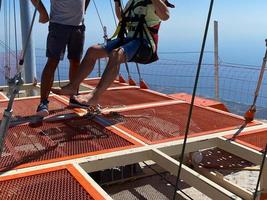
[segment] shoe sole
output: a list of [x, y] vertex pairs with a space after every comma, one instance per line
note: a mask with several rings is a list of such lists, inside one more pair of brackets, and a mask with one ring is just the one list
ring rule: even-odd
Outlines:
[[36, 113], [37, 115], [41, 117], [45, 117], [49, 115], [49, 112], [47, 111], [40, 111]]
[[69, 103], [69, 106], [79, 108], [88, 109], [88, 106], [84, 106], [79, 104], [71, 103]]

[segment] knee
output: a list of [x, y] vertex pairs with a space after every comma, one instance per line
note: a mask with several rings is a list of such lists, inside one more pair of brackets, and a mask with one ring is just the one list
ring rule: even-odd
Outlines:
[[121, 64], [123, 61], [125, 56], [124, 53], [123, 49], [119, 48], [120, 49], [115, 49], [110, 53], [109, 58], [112, 62], [114, 62], [118, 64]]
[[97, 58], [96, 54], [97, 50], [97, 45], [93, 46], [92, 46], [87, 49], [86, 54], [87, 55], [85, 55], [87, 59], [92, 59], [96, 60]]
[[78, 60], [69, 60], [70, 66], [73, 68], [78, 68], [80, 64], [80, 61]]
[[48, 58], [48, 60], [45, 67], [46, 70], [50, 69], [51, 70], [55, 70], [57, 67], [59, 63], [59, 60], [57, 59], [52, 58]]

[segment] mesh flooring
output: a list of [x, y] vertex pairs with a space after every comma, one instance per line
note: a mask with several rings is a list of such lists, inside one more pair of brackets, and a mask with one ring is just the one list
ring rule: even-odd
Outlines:
[[143, 90], [136, 88], [130, 88], [126, 89], [110, 90], [105, 91], [99, 100], [99, 104], [103, 107], [122, 107], [130, 105], [139, 104], [150, 103], [164, 101], [168, 100], [172, 100], [172, 99], [168, 97], [162, 96]]
[[251, 133], [247, 134], [243, 134], [241, 133], [236, 139], [247, 144], [252, 145], [252, 149], [254, 147], [256, 147], [257, 150], [264, 150], [267, 143], [267, 130], [264, 130], [266, 131]]
[[65, 159], [69, 156], [76, 156], [80, 154], [97, 153], [105, 152], [105, 150], [116, 150], [113, 148], [131, 147], [133, 144], [125, 139], [87, 118], [78, 118], [80, 119], [67, 120], [66, 122], [56, 123], [44, 123], [38, 127], [31, 127], [27, 125], [17, 126], [10, 128], [6, 137], [5, 142], [4, 151], [1, 156], [0, 163], [0, 168], [4, 171], [22, 164], [39, 161], [44, 161], [61, 158]]
[[[14, 101], [13, 108], [13, 117], [12, 121], [21, 120], [21, 121], [26, 120], [30, 118], [36, 114], [36, 109], [40, 102], [40, 98], [29, 98], [31, 99], [16, 100]], [[58, 100], [54, 97], [49, 97], [49, 102], [50, 100], [49, 106], [49, 110], [51, 115], [72, 113], [72, 110], [68, 109], [64, 103]], [[0, 120], [2, 119], [4, 110], [7, 108], [8, 102], [9, 101], [4, 101], [6, 102], [0, 102]]]
[[201, 151], [203, 156], [203, 158], [201, 162], [198, 164], [206, 168], [221, 169], [229, 169], [227, 170], [233, 169], [231, 170], [239, 169], [247, 167], [254, 166], [253, 163], [252, 163], [234, 155], [227, 152], [223, 150], [218, 148], [213, 148], [215, 149], [204, 150], [206, 151]]
[[6, 100], [6, 96], [2, 93], [0, 91], [0, 100]]
[[36, 200], [38, 199], [43, 200], [47, 199], [52, 200], [83, 200], [94, 199], [87, 192], [71, 174], [68, 170], [64, 169], [62, 170], [54, 171], [35, 175], [3, 181], [0, 182], [0, 200]]
[[[91, 86], [96, 87], [100, 80], [101, 79], [91, 79], [87, 80], [84, 80], [83, 83], [84, 83]], [[122, 84], [118, 82], [113, 82], [111, 86], [109, 87], [118, 87], [127, 86], [124, 84]]]
[[[123, 127], [139, 135], [143, 139], [148, 140], [145, 142], [159, 142], [162, 140], [178, 137], [182, 137], [185, 131], [189, 109], [190, 104], [174, 104], [176, 105], [171, 105], [141, 109], [129, 111], [122, 112], [116, 115], [105, 116], [106, 118], [112, 121], [112, 123], [121, 125]], [[236, 127], [242, 124], [243, 120], [224, 114], [216, 112], [203, 108], [195, 106], [193, 112], [191, 124], [189, 132], [190, 136], [193, 136], [205, 133], [217, 132], [223, 129], [229, 129], [232, 127]]]

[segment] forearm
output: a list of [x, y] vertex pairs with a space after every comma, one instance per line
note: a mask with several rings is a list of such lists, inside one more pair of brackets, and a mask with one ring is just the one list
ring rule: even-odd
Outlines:
[[36, 7], [39, 13], [47, 13], [46, 9], [43, 4], [41, 0], [31, 0], [32, 4]]
[[165, 3], [165, 0], [151, 0], [151, 1], [155, 8], [156, 13], [161, 20], [165, 20], [164, 21], [169, 19], [169, 12], [168, 8]]

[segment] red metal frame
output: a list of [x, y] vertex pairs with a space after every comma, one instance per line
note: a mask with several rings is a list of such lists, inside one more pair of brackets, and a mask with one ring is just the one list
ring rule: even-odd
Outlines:
[[92, 186], [90, 182], [87, 181], [73, 165], [69, 164], [70, 165], [65, 165], [49, 168], [31, 171], [29, 172], [20, 173], [12, 175], [5, 176], [1, 176], [0, 179], [0, 183], [6, 181], [23, 178], [31, 176], [38, 175], [61, 170], [67, 170], [77, 181], [90, 196], [96, 200], [102, 200], [106, 199], [97, 191], [97, 189]]
[[[175, 136], [170, 138], [158, 140], [159, 141], [151, 141], [147, 139], [135, 132], [130, 130], [124, 126], [120, 124], [114, 124], [115, 126], [124, 131], [128, 133], [148, 144], [155, 144], [173, 141], [175, 140], [179, 140], [184, 138], [184, 136]], [[232, 127], [223, 128], [210, 131], [206, 131], [198, 133], [194, 133], [193, 135], [189, 135], [189, 138], [193, 137], [197, 137], [205, 135], [214, 134], [220, 132], [232, 130], [238, 128], [238, 126], [230, 126]], [[202, 107], [200, 106], [195, 106], [204, 109], [206, 109], [213, 112], [226, 115], [227, 116], [242, 120], [242, 118], [238, 116], [231, 114], [233, 113], [224, 112], [220, 110], [209, 108]], [[141, 110], [143, 109], [141, 106], [140, 108], [132, 109], [124, 109], [123, 112], [127, 111], [136, 110]], [[256, 122], [252, 122], [247, 125], [248, 127], [251, 126], [257, 125], [260, 123]], [[152, 106], [149, 108], [157, 107], [161, 107], [161, 105], [159, 106]], [[109, 123], [111, 124], [108, 119], [103, 119], [106, 120], [108, 124]], [[174, 105], [176, 104], [170, 103], [170, 105]], [[178, 103], [177, 104], [177, 105], [180, 104], [182, 103]], [[187, 104], [185, 103], [183, 103], [183, 104]], [[145, 107], [148, 108], [150, 107]]]
[[[264, 143], [265, 145], [267, 142], [267, 128], [263, 128], [265, 129], [259, 129], [251, 131], [243, 132], [240, 133], [234, 140], [234, 141], [238, 143], [243, 144], [243, 145], [258, 151], [263, 151], [265, 147], [266, 146], [264, 145], [264, 147], [255, 145], [255, 143], [258, 139], [259, 141], [258, 135], [262, 135], [263, 136], [265, 140], [263, 141], [262, 138], [260, 138], [261, 142], [266, 142]], [[251, 143], [245, 140], [244, 138], [255, 138], [255, 140], [254, 144]], [[234, 136], [232, 135], [227, 135], [229, 136], [225, 136], [225, 138], [230, 139]]]

